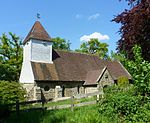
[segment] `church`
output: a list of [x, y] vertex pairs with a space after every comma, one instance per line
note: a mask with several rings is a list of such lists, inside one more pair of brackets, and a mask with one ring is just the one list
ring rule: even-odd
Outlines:
[[100, 92], [103, 87], [111, 85], [117, 82], [118, 79], [123, 76], [128, 78], [129, 80], [133, 79], [129, 73], [120, 62], [116, 61], [101, 60], [98, 56], [93, 55], [74, 52], [70, 51], [61, 51], [53, 49], [53, 43], [52, 39], [44, 28], [39, 21], [36, 21], [30, 31], [26, 37], [23, 42], [23, 60], [21, 72], [19, 81], [27, 91], [30, 100], [37, 99], [41, 99], [41, 94], [46, 99], [56, 98], [63, 97], [67, 97], [78, 94], [91, 93], [99, 90]]

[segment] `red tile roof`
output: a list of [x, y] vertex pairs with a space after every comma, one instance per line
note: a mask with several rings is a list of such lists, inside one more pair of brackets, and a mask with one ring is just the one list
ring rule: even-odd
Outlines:
[[51, 41], [51, 38], [44, 28], [39, 21], [36, 21], [30, 31], [27, 36], [23, 42], [23, 44], [24, 44], [30, 40], [31, 39], [35, 39], [45, 41]]
[[49, 63], [40, 63], [32, 62], [32, 66], [35, 79], [35, 80], [40, 81], [71, 81], [84, 81], [91, 84], [95, 84], [103, 69], [106, 67], [113, 78], [115, 80], [119, 78], [121, 76], [125, 76], [130, 79], [131, 79], [131, 76], [130, 75], [120, 63], [116, 61], [109, 61], [100, 59], [98, 56], [84, 54], [71, 52], [63, 51], [59, 51], [53, 50], [53, 64]]

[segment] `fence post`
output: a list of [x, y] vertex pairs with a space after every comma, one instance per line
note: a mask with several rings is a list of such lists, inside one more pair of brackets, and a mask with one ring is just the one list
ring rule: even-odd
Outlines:
[[20, 110], [19, 100], [16, 100], [16, 110], [17, 116], [19, 116]]
[[42, 98], [42, 109], [44, 109], [45, 100]]
[[71, 111], [73, 111], [74, 107], [74, 96], [72, 96], [71, 99]]

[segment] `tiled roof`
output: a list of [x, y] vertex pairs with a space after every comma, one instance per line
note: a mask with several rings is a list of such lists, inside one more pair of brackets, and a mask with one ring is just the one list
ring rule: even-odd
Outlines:
[[58, 77], [55, 66], [54, 64], [40, 63], [31, 62], [32, 68], [34, 74], [35, 80], [40, 80], [38, 81], [43, 80], [47, 81], [45, 80], [52, 80], [50, 81], [55, 80], [59, 80]]
[[24, 44], [30, 40], [31, 39], [35, 39], [45, 41], [51, 41], [51, 38], [44, 28], [39, 21], [36, 21], [30, 31], [27, 36], [23, 42], [23, 44]]
[[125, 76], [130, 79], [132, 79], [131, 75], [129, 73], [123, 66], [120, 62], [116, 61], [107, 61], [106, 63], [107, 69], [111, 75], [114, 80], [116, 80], [121, 76]]
[[95, 70], [89, 71], [88, 70], [87, 75], [85, 79], [85, 85], [96, 84], [97, 81], [102, 71], [102, 69], [98, 70]]
[[105, 66], [109, 71], [109, 72], [115, 81], [117, 79], [121, 76], [125, 76], [131, 79], [131, 77], [130, 75], [119, 62], [115, 61], [110, 61], [99, 59], [99, 57], [97, 56], [84, 54], [78, 53], [69, 52], [65, 51], [59, 51], [53, 50], [53, 63], [40, 63], [32, 62], [32, 66], [35, 79], [35, 80], [40, 81], [69, 81], [67, 82], [76, 81], [87, 81], [87, 84], [94, 84], [100, 75]]

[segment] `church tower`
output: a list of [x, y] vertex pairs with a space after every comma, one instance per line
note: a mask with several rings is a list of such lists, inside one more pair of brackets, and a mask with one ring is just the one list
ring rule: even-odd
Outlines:
[[52, 64], [52, 43], [53, 43], [50, 36], [49, 35], [39, 21], [36, 21], [30, 31], [27, 36], [23, 42], [24, 47], [23, 48], [23, 62], [21, 71], [20, 80], [21, 83], [34, 83], [34, 79], [33, 72], [31, 66], [31, 62], [35, 62], [50, 63]]

